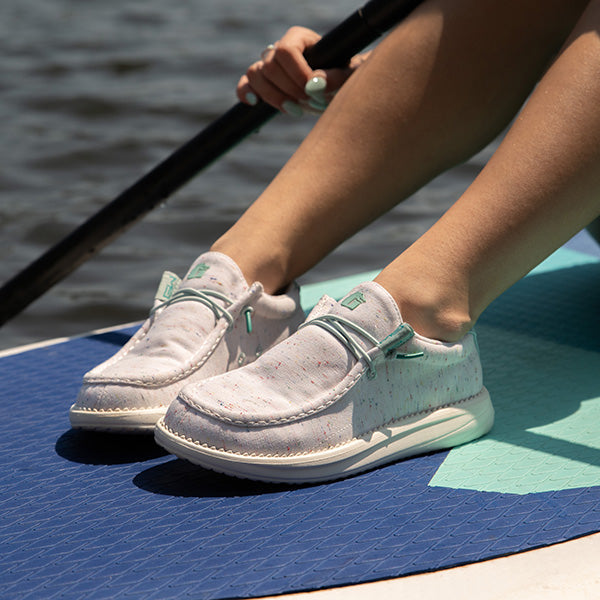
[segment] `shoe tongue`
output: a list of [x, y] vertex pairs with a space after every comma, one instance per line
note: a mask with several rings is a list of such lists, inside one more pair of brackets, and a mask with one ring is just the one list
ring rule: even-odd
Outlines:
[[180, 288], [190, 288], [198, 290], [208, 289], [221, 292], [233, 300], [237, 300], [249, 287], [241, 271], [235, 262], [227, 256], [218, 252], [210, 252], [200, 255], [190, 268], [185, 278], [180, 284]]
[[333, 306], [329, 312], [349, 320], [358, 325], [380, 341], [384, 339], [400, 326], [403, 321], [396, 303], [389, 293], [380, 285], [374, 282], [366, 282], [357, 286], [339, 302]]

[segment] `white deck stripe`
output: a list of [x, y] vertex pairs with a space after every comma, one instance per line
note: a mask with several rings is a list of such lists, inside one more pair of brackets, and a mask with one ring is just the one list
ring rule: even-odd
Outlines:
[[140, 325], [143, 321], [136, 321], [128, 323], [95, 330], [89, 332], [67, 337], [60, 337], [24, 345], [4, 350], [0, 350], [0, 358], [46, 347], [90, 336], [118, 330], [136, 325]]

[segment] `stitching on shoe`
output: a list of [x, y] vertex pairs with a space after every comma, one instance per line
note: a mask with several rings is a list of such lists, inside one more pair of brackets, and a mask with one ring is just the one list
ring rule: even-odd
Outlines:
[[161, 418], [160, 425], [173, 435], [197, 446], [237, 456], [258, 457], [264, 457], [268, 458], [304, 456], [318, 453], [344, 446], [367, 437], [379, 430], [395, 423], [400, 423], [405, 420], [422, 415], [431, 414], [438, 410], [445, 408], [453, 407], [466, 402], [474, 398], [482, 392], [483, 388], [478, 393], [458, 401], [419, 411], [404, 416], [399, 419], [392, 419], [360, 435], [345, 441], [316, 450], [286, 454], [260, 453], [237, 452], [205, 443], [199, 441], [181, 434], [171, 428]]
[[181, 372], [174, 376], [156, 383], [150, 382], [143, 379], [135, 378], [121, 378], [95, 377], [86, 379], [84, 383], [101, 384], [137, 384], [144, 387], [151, 388], [158, 388], [181, 380], [201, 368], [212, 355], [217, 346], [223, 338], [226, 332], [226, 327], [225, 325], [214, 343], [197, 363], [190, 365], [186, 370]]
[[308, 410], [304, 410], [294, 415], [287, 417], [274, 418], [269, 420], [249, 420], [233, 419], [222, 415], [210, 409], [197, 405], [196, 402], [184, 394], [180, 394], [186, 401], [199, 411], [217, 420], [226, 422], [231, 424], [249, 426], [256, 426], [286, 423], [290, 423], [324, 410], [333, 404], [350, 389], [354, 386], [354, 385], [362, 376], [366, 369], [364, 368], [341, 390], [333, 397], [321, 404]]
[[117, 362], [129, 354], [141, 341], [147, 334], [151, 328], [155, 317], [152, 317], [152, 322], [149, 322], [147, 327], [144, 328], [145, 324], [143, 324], [140, 332], [141, 334], [134, 342], [131, 346], [124, 351], [115, 362]]
[[141, 406], [139, 407], [130, 407], [126, 408], [118, 407], [108, 409], [102, 409], [90, 407], [85, 407], [74, 405], [74, 410], [98, 413], [124, 412], [129, 412], [141, 410], [152, 410], [160, 408], [166, 408], [169, 406], [165, 404], [146, 407]]
[[[107, 360], [96, 367], [91, 372], [101, 368], [100, 373], [104, 372], [108, 368], [118, 362], [130, 353], [142, 340], [151, 328], [151, 324], [146, 320], [141, 326], [119, 351]], [[125, 346], [130, 343], [131, 343], [130, 347], [124, 350]], [[101, 374], [97, 376], [91, 376], [94, 378], [101, 378]], [[133, 339], [137, 337], [137, 339]]]
[[[169, 385], [187, 377], [202, 367], [205, 363], [212, 355], [216, 347], [226, 334], [228, 329], [227, 325], [222, 324], [223, 329], [213, 345], [209, 348], [202, 359], [191, 365], [185, 370], [172, 377], [155, 383], [139, 378], [125, 378], [94, 376], [84, 379], [84, 383], [101, 384], [121, 383], [128, 384], [136, 384], [148, 388], [157, 389], [164, 385]], [[249, 304], [254, 300], [258, 301], [262, 293], [262, 287], [260, 284], [255, 288], [254, 284], [249, 288], [231, 306], [238, 304], [242, 308], [245, 304]], [[126, 352], [119, 356], [115, 355], [108, 361], [116, 360], [107, 363], [104, 369], [118, 362], [128, 354], [145, 336], [151, 328], [150, 324], [146, 331]], [[234, 320], [241, 316], [241, 311], [235, 316]], [[218, 321], [213, 332], [218, 328]]]

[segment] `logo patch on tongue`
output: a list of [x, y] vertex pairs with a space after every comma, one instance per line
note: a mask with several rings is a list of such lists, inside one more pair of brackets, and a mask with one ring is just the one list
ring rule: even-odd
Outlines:
[[343, 301], [342, 299], [341, 305], [350, 310], [356, 309], [360, 304], [366, 303], [366, 300], [362, 292], [355, 292], [347, 296]]
[[169, 300], [179, 285], [181, 281], [179, 277], [173, 273], [165, 271], [162, 277], [157, 291], [155, 295], [155, 299], [164, 302]]
[[210, 269], [210, 265], [203, 263], [199, 263], [191, 269], [187, 276], [187, 279], [191, 279], [200, 278]]

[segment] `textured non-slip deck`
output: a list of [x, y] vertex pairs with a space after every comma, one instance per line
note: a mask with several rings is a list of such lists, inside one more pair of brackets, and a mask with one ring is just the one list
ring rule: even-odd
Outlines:
[[[69, 429], [67, 413], [85, 371], [114, 353], [132, 331], [124, 330], [74, 340], [0, 358], [0, 452], [0, 598], [219, 598], [248, 597], [342, 585], [439, 569], [551, 544], [600, 530], [600, 260], [564, 248], [490, 306], [478, 328], [486, 381], [496, 409], [497, 423], [488, 436], [464, 447], [403, 461], [339, 482], [309, 486], [264, 485], [217, 475], [168, 456], [147, 437], [88, 434]], [[324, 291], [339, 296], [355, 282], [348, 279], [305, 289], [305, 302], [309, 304]]]

